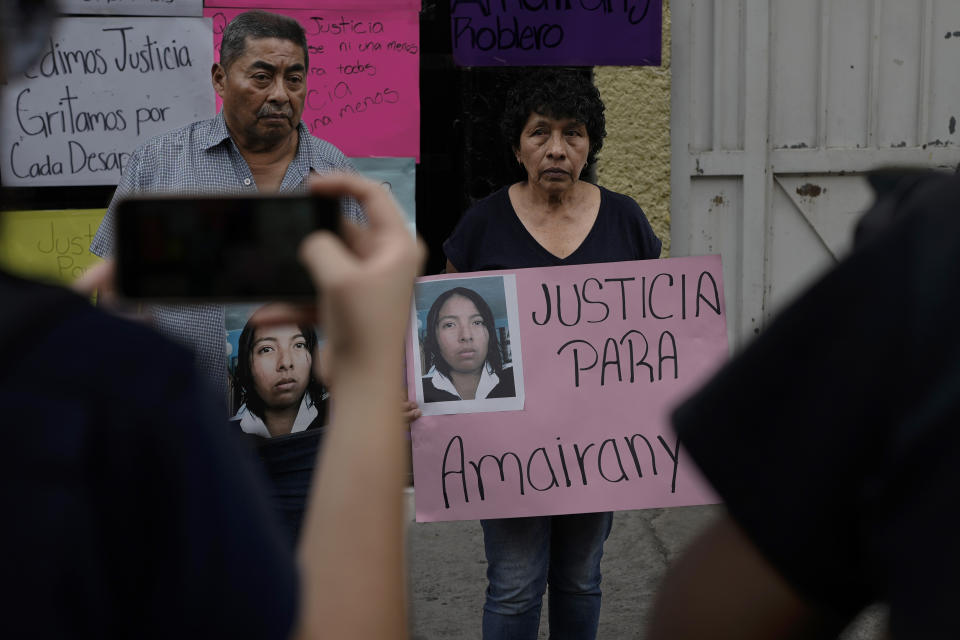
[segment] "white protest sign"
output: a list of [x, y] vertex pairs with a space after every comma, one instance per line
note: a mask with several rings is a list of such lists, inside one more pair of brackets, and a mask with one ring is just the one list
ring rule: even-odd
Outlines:
[[161, 16], [201, 16], [203, 8], [202, 0], [58, 0], [57, 8], [61, 13], [76, 14], [142, 15]]
[[115, 185], [130, 154], [139, 144], [156, 135], [214, 115], [214, 94], [209, 76], [213, 58], [211, 22], [204, 18], [76, 18], [59, 19], [40, 60], [26, 72], [10, 79], [0, 101], [0, 181], [5, 186]]

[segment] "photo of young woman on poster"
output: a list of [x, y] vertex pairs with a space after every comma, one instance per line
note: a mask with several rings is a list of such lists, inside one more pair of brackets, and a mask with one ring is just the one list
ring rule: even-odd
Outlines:
[[270, 312], [269, 304], [251, 311], [241, 304], [227, 312], [228, 369], [234, 398], [230, 422], [253, 445], [269, 479], [272, 503], [291, 544], [298, 539], [314, 467], [326, 422], [326, 392], [313, 373], [314, 358], [318, 357], [316, 328], [308, 324], [262, 324], [257, 320]]
[[415, 304], [413, 320], [414, 342], [420, 349], [414, 349], [415, 370], [420, 374], [417, 383], [417, 400], [424, 415], [510, 410], [522, 409], [524, 400], [522, 366], [519, 341], [515, 281], [511, 275], [442, 279], [418, 282], [415, 286]]
[[242, 403], [232, 420], [238, 422], [241, 429], [246, 433], [270, 438], [295, 433], [322, 426], [324, 392], [319, 382], [313, 377], [312, 364], [317, 342], [316, 330], [311, 326], [297, 324], [257, 326], [256, 311], [246, 323], [238, 339], [237, 358], [234, 379]]
[[515, 393], [512, 365], [503, 363], [492, 312], [486, 301], [476, 291], [463, 287], [456, 287], [440, 295], [434, 302], [427, 316], [426, 337], [424, 341], [425, 363], [430, 372], [422, 378], [424, 402], [512, 397]]

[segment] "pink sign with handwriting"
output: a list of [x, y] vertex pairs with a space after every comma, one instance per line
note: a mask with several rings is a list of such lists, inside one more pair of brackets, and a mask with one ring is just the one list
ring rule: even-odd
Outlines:
[[378, 10], [403, 9], [419, 12], [421, 5], [421, 0], [274, 0], [270, 3], [270, 7], [264, 7], [264, 0], [204, 0], [205, 7], [222, 7], [256, 9], [261, 8], [273, 11], [280, 9], [299, 9], [314, 10], [318, 8], [329, 9], [374, 9]]
[[[407, 379], [410, 398], [418, 401], [425, 415], [412, 425], [416, 513], [417, 521], [435, 521], [530, 516], [704, 504], [718, 501], [680, 444], [668, 421], [672, 408], [701, 384], [728, 356], [721, 264], [719, 255], [434, 276], [418, 279], [407, 345]], [[464, 382], [479, 369], [480, 383]]]
[[[268, 10], [291, 16], [304, 26], [307, 37], [309, 60], [306, 103], [302, 119], [313, 135], [327, 140], [351, 157], [413, 157], [419, 162], [419, 17], [415, 10], [394, 8], [390, 4], [387, 10], [327, 9], [290, 9], [271, 6]], [[203, 15], [212, 18], [213, 26], [215, 59], [219, 59], [220, 42], [225, 24], [254, 3], [233, 2], [231, 7], [216, 7], [208, 1]], [[308, 3], [284, 2], [302, 7]], [[355, 5], [362, 9], [367, 3]]]

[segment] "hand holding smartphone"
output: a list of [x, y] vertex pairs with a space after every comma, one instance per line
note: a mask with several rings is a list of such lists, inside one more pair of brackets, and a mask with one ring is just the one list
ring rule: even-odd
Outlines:
[[117, 243], [116, 254], [118, 291], [127, 298], [188, 302], [281, 299], [301, 300], [314, 298], [316, 293], [311, 280], [298, 259], [298, 248], [302, 239], [313, 231], [323, 229], [338, 232], [340, 221], [339, 199], [312, 195], [291, 196], [231, 196], [203, 197], [159, 196], [130, 198], [119, 203], [116, 217]]

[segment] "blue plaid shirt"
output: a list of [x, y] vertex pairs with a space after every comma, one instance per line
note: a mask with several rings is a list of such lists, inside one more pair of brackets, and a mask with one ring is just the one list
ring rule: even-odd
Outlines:
[[[117, 203], [130, 194], [144, 192], [190, 194], [235, 193], [258, 193], [252, 172], [230, 136], [221, 112], [213, 119], [196, 122], [180, 129], [153, 138], [135, 150], [129, 160], [103, 220], [90, 246], [92, 252], [102, 257], [112, 253], [115, 235], [114, 220]], [[196, 364], [204, 377], [221, 398], [226, 398], [226, 339], [224, 325], [224, 308], [219, 305], [159, 305], [150, 308], [153, 323], [161, 333], [193, 350]], [[312, 135], [301, 121], [298, 128], [299, 138], [298, 149], [284, 176], [279, 192], [301, 192], [311, 172], [354, 171], [352, 164], [335, 146]], [[343, 199], [342, 210], [346, 218], [363, 223], [366, 215], [354, 199]]]

